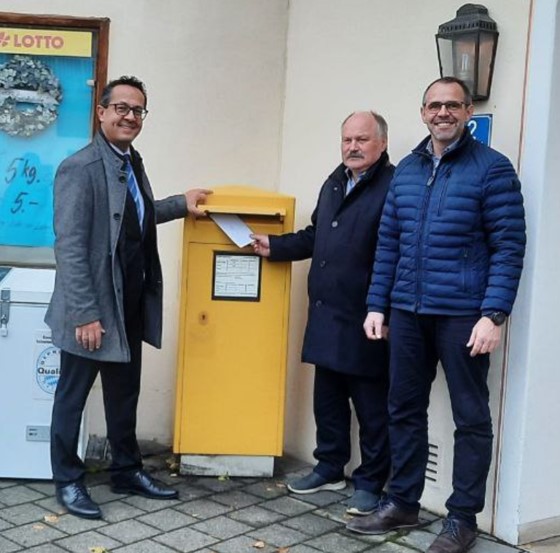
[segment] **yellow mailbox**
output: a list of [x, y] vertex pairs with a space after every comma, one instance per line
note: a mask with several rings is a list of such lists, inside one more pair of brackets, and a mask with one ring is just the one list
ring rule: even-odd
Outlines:
[[235, 245], [212, 217], [237, 215], [255, 234], [278, 234], [293, 231], [294, 198], [248, 186], [215, 187], [205, 206], [210, 217], [196, 219], [186, 218], [184, 236], [174, 444], [174, 452], [181, 454], [181, 472], [193, 474], [272, 475], [274, 457], [282, 454], [289, 303], [291, 270], [289, 263], [272, 263], [254, 254], [250, 246], [240, 248]]

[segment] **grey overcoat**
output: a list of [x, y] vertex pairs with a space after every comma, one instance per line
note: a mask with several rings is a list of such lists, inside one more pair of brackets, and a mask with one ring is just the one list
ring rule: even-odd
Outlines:
[[[123, 278], [118, 245], [124, 213], [127, 190], [127, 179], [123, 164], [102, 136], [98, 133], [89, 145], [63, 161], [57, 171], [54, 186], [54, 215], [56, 274], [54, 291], [45, 319], [52, 331], [53, 343], [63, 350], [83, 357], [112, 362], [129, 362], [130, 354], [125, 331], [123, 304]], [[157, 249], [155, 223], [152, 228], [145, 231], [153, 238], [148, 245], [153, 249], [148, 257], [150, 265], [147, 269], [154, 278], [149, 288], [145, 289], [143, 300], [143, 340], [156, 347], [161, 347], [162, 324], [162, 273]], [[141, 183], [148, 201], [152, 204], [157, 224], [187, 216], [186, 198], [182, 193], [156, 202], [142, 164]], [[99, 320], [105, 330], [100, 350], [90, 352], [77, 343], [75, 337], [75, 327]]]

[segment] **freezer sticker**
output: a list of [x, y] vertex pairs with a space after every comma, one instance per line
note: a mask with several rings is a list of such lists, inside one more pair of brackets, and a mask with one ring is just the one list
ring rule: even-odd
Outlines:
[[40, 353], [36, 365], [36, 373], [37, 383], [44, 392], [52, 395], [55, 391], [60, 372], [60, 350], [52, 345]]

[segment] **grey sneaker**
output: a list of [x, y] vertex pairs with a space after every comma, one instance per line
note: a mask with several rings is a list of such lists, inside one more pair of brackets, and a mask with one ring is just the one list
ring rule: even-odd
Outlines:
[[377, 508], [379, 503], [380, 497], [378, 494], [364, 490], [359, 489], [354, 491], [353, 495], [346, 503], [347, 507], [346, 511], [348, 514], [359, 515], [368, 515], [374, 512]]
[[341, 490], [346, 487], [346, 482], [344, 479], [340, 480], [330, 481], [315, 472], [311, 472], [311, 473], [299, 479], [293, 481], [287, 484], [288, 490], [296, 494], [310, 494], [325, 490], [334, 491]]

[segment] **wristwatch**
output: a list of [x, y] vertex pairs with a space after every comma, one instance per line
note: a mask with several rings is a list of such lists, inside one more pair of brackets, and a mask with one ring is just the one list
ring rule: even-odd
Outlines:
[[484, 316], [490, 319], [494, 324], [494, 325], [499, 326], [503, 325], [507, 318], [507, 314], [501, 311], [496, 311], [488, 313], [484, 314]]

